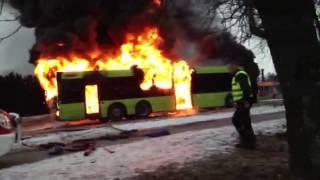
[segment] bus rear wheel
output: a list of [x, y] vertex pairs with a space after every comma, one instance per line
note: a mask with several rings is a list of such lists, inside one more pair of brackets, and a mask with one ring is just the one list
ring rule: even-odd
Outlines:
[[126, 116], [126, 111], [125, 106], [119, 103], [120, 104], [113, 104], [109, 107], [108, 112], [108, 118], [113, 121], [118, 121], [124, 119]]
[[140, 102], [136, 104], [135, 111], [137, 116], [140, 117], [145, 118], [149, 116], [152, 112], [152, 109], [150, 103], [146, 101], [140, 101]]

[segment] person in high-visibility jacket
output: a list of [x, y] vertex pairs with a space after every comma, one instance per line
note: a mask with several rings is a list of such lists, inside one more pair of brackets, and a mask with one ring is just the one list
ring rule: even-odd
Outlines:
[[240, 66], [235, 63], [230, 63], [228, 66], [230, 72], [233, 76], [232, 81], [232, 94], [236, 109], [232, 118], [232, 121], [235, 127], [239, 134], [240, 138], [240, 142], [235, 146], [246, 148], [255, 148], [256, 144], [256, 137], [253, 130], [251, 123], [250, 110], [254, 96], [249, 76], [245, 71], [240, 68]]

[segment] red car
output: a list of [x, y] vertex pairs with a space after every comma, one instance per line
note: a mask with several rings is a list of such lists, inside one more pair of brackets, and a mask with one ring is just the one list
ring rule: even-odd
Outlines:
[[18, 138], [16, 128], [19, 123], [19, 119], [20, 119], [19, 115], [15, 113], [8, 113], [0, 109], [0, 156], [9, 153], [13, 145], [17, 142]]

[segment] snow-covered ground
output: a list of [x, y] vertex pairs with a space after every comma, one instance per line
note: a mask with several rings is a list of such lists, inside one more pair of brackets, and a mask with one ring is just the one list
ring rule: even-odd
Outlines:
[[[237, 139], [237, 134], [232, 126], [216, 128], [196, 131], [192, 131], [156, 138], [143, 140], [131, 143], [98, 148], [92, 155], [84, 158], [83, 153], [75, 153], [45, 160], [30, 164], [21, 165], [5, 169], [0, 170], [0, 180], [22, 179], [27, 180], [54, 180], [65, 179], [84, 180], [88, 179], [93, 180], [123, 178], [134, 176], [142, 172], [154, 171], [158, 167], [174, 163], [179, 167], [184, 163], [194, 161], [215, 154], [232, 152], [234, 149], [233, 145]], [[254, 128], [257, 134], [265, 134], [269, 135], [285, 131], [285, 119], [278, 119], [254, 124]], [[111, 154], [108, 150], [115, 151]]]
[[265, 100], [259, 100], [259, 102], [283, 102], [283, 99], [267, 99]]
[[[103, 137], [107, 135], [118, 135], [122, 132], [117, 129], [126, 130], [132, 130], [134, 129], [139, 130], [151, 128], [158, 128], [172, 126], [176, 126], [190, 124], [199, 122], [212, 121], [219, 120], [232, 117], [233, 111], [228, 112], [210, 113], [204, 113], [191, 116], [183, 117], [161, 118], [156, 118], [148, 121], [130, 122], [131, 123], [113, 125], [113, 127], [108, 126], [73, 132], [65, 132], [53, 133], [45, 135], [24, 140], [23, 143], [32, 146], [36, 146], [41, 144], [45, 144], [53, 142], [69, 142], [77, 140], [93, 139], [94, 138]], [[284, 106], [259, 106], [252, 108], [251, 113], [253, 115], [265, 114], [279, 112], [284, 112]], [[17, 146], [13, 148], [17, 149], [16, 150], [21, 148], [21, 146]]]
[[[154, 121], [141, 122], [124, 124], [118, 125], [114, 125], [114, 127], [121, 129], [127, 130], [140, 129], [152, 128], [159, 127], [176, 126], [194, 123], [200, 122], [211, 121], [219, 120], [227, 118], [231, 118], [233, 114], [233, 111], [229, 111], [230, 112], [209, 113], [198, 114], [196, 115], [184, 117], [162, 118], [152, 120]], [[281, 112], [285, 111], [284, 106], [259, 106], [257, 107], [253, 107], [251, 110], [251, 115], [255, 115], [272, 113]]]

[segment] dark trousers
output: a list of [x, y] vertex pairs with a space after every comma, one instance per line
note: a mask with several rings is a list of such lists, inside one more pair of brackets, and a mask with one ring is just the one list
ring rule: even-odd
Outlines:
[[240, 136], [240, 143], [247, 144], [255, 144], [256, 142], [256, 137], [255, 135], [251, 124], [250, 111], [251, 106], [247, 108], [242, 104], [240, 104], [240, 103], [236, 105], [236, 110], [233, 116], [232, 121], [234, 125]]

